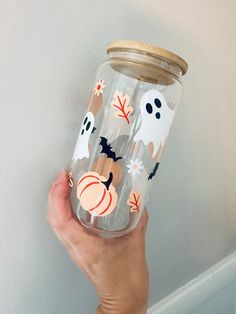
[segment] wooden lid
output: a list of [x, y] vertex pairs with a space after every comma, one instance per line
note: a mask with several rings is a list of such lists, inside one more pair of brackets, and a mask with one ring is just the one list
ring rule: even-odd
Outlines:
[[167, 85], [165, 86], [171, 85], [175, 83], [175, 79], [171, 76], [166, 74], [163, 70], [153, 66], [150, 64], [143, 62], [132, 62], [128, 60], [123, 60], [118, 58], [111, 61], [111, 65], [114, 70], [119, 72], [125, 75], [140, 81], [148, 82], [154, 84]]
[[131, 50], [135, 51], [150, 55], [156, 57], [162, 58], [175, 64], [181, 69], [183, 75], [187, 72], [188, 66], [187, 62], [183, 59], [174, 53], [160, 47], [145, 43], [140, 41], [126, 40], [117, 40], [119, 41], [114, 41], [109, 44], [106, 50], [109, 55], [110, 52], [117, 51]]

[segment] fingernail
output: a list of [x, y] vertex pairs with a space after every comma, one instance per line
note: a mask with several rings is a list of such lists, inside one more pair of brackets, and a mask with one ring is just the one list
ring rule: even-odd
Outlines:
[[68, 182], [70, 187], [72, 188], [73, 186], [73, 180], [72, 173], [73, 172], [69, 171], [67, 173]]

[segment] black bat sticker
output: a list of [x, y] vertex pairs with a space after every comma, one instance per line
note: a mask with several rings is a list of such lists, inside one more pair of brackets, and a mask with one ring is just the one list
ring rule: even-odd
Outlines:
[[100, 143], [99, 143], [102, 147], [101, 153], [105, 153], [107, 156], [107, 158], [111, 158], [115, 161], [120, 160], [118, 159], [122, 159], [122, 157], [116, 157], [116, 153], [113, 151], [112, 150], [112, 146], [108, 143], [106, 138], [104, 137], [100, 137], [101, 139]]
[[152, 172], [150, 174], [148, 178], [148, 180], [152, 179], [156, 174], [157, 170], [159, 166], [159, 162], [157, 162], [154, 167]]
[[94, 133], [97, 128], [95, 127], [94, 126], [91, 133]]

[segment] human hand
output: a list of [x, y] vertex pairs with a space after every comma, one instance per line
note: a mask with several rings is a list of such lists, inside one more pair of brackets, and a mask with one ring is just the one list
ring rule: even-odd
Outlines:
[[66, 171], [62, 171], [52, 185], [49, 194], [47, 219], [60, 241], [64, 244], [70, 256], [75, 263], [87, 276], [91, 281], [96, 289], [100, 299], [100, 304], [97, 308], [96, 313], [113, 314], [146, 314], [148, 295], [148, 270], [145, 255], [145, 235], [148, 219], [147, 211], [145, 210], [138, 224], [134, 230], [128, 234], [118, 238], [103, 239], [96, 234], [85, 229], [73, 214], [71, 203], [69, 198], [71, 190], [69, 186]]

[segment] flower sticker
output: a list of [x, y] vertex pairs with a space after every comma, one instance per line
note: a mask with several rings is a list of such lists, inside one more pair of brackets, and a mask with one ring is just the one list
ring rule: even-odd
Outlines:
[[104, 80], [100, 79], [96, 84], [94, 91], [94, 93], [96, 96], [100, 96], [98, 95], [103, 94], [104, 89], [106, 86]]
[[128, 173], [131, 173], [132, 175], [139, 174], [140, 172], [143, 168], [142, 161], [137, 160], [139, 159], [132, 160], [131, 158], [129, 165], [128, 163], [127, 168], [129, 168]]
[[129, 107], [130, 100], [130, 96], [128, 95], [123, 95], [123, 93], [118, 91], [116, 91], [113, 97], [113, 99], [111, 103], [112, 106], [118, 110], [113, 114], [116, 116], [116, 117], [124, 119], [129, 125], [130, 123], [129, 116], [133, 111], [133, 109], [130, 105]]
[[140, 199], [140, 194], [136, 192], [132, 191], [129, 196], [129, 198], [127, 202], [127, 205], [130, 206], [130, 212], [139, 212], [141, 204]]

